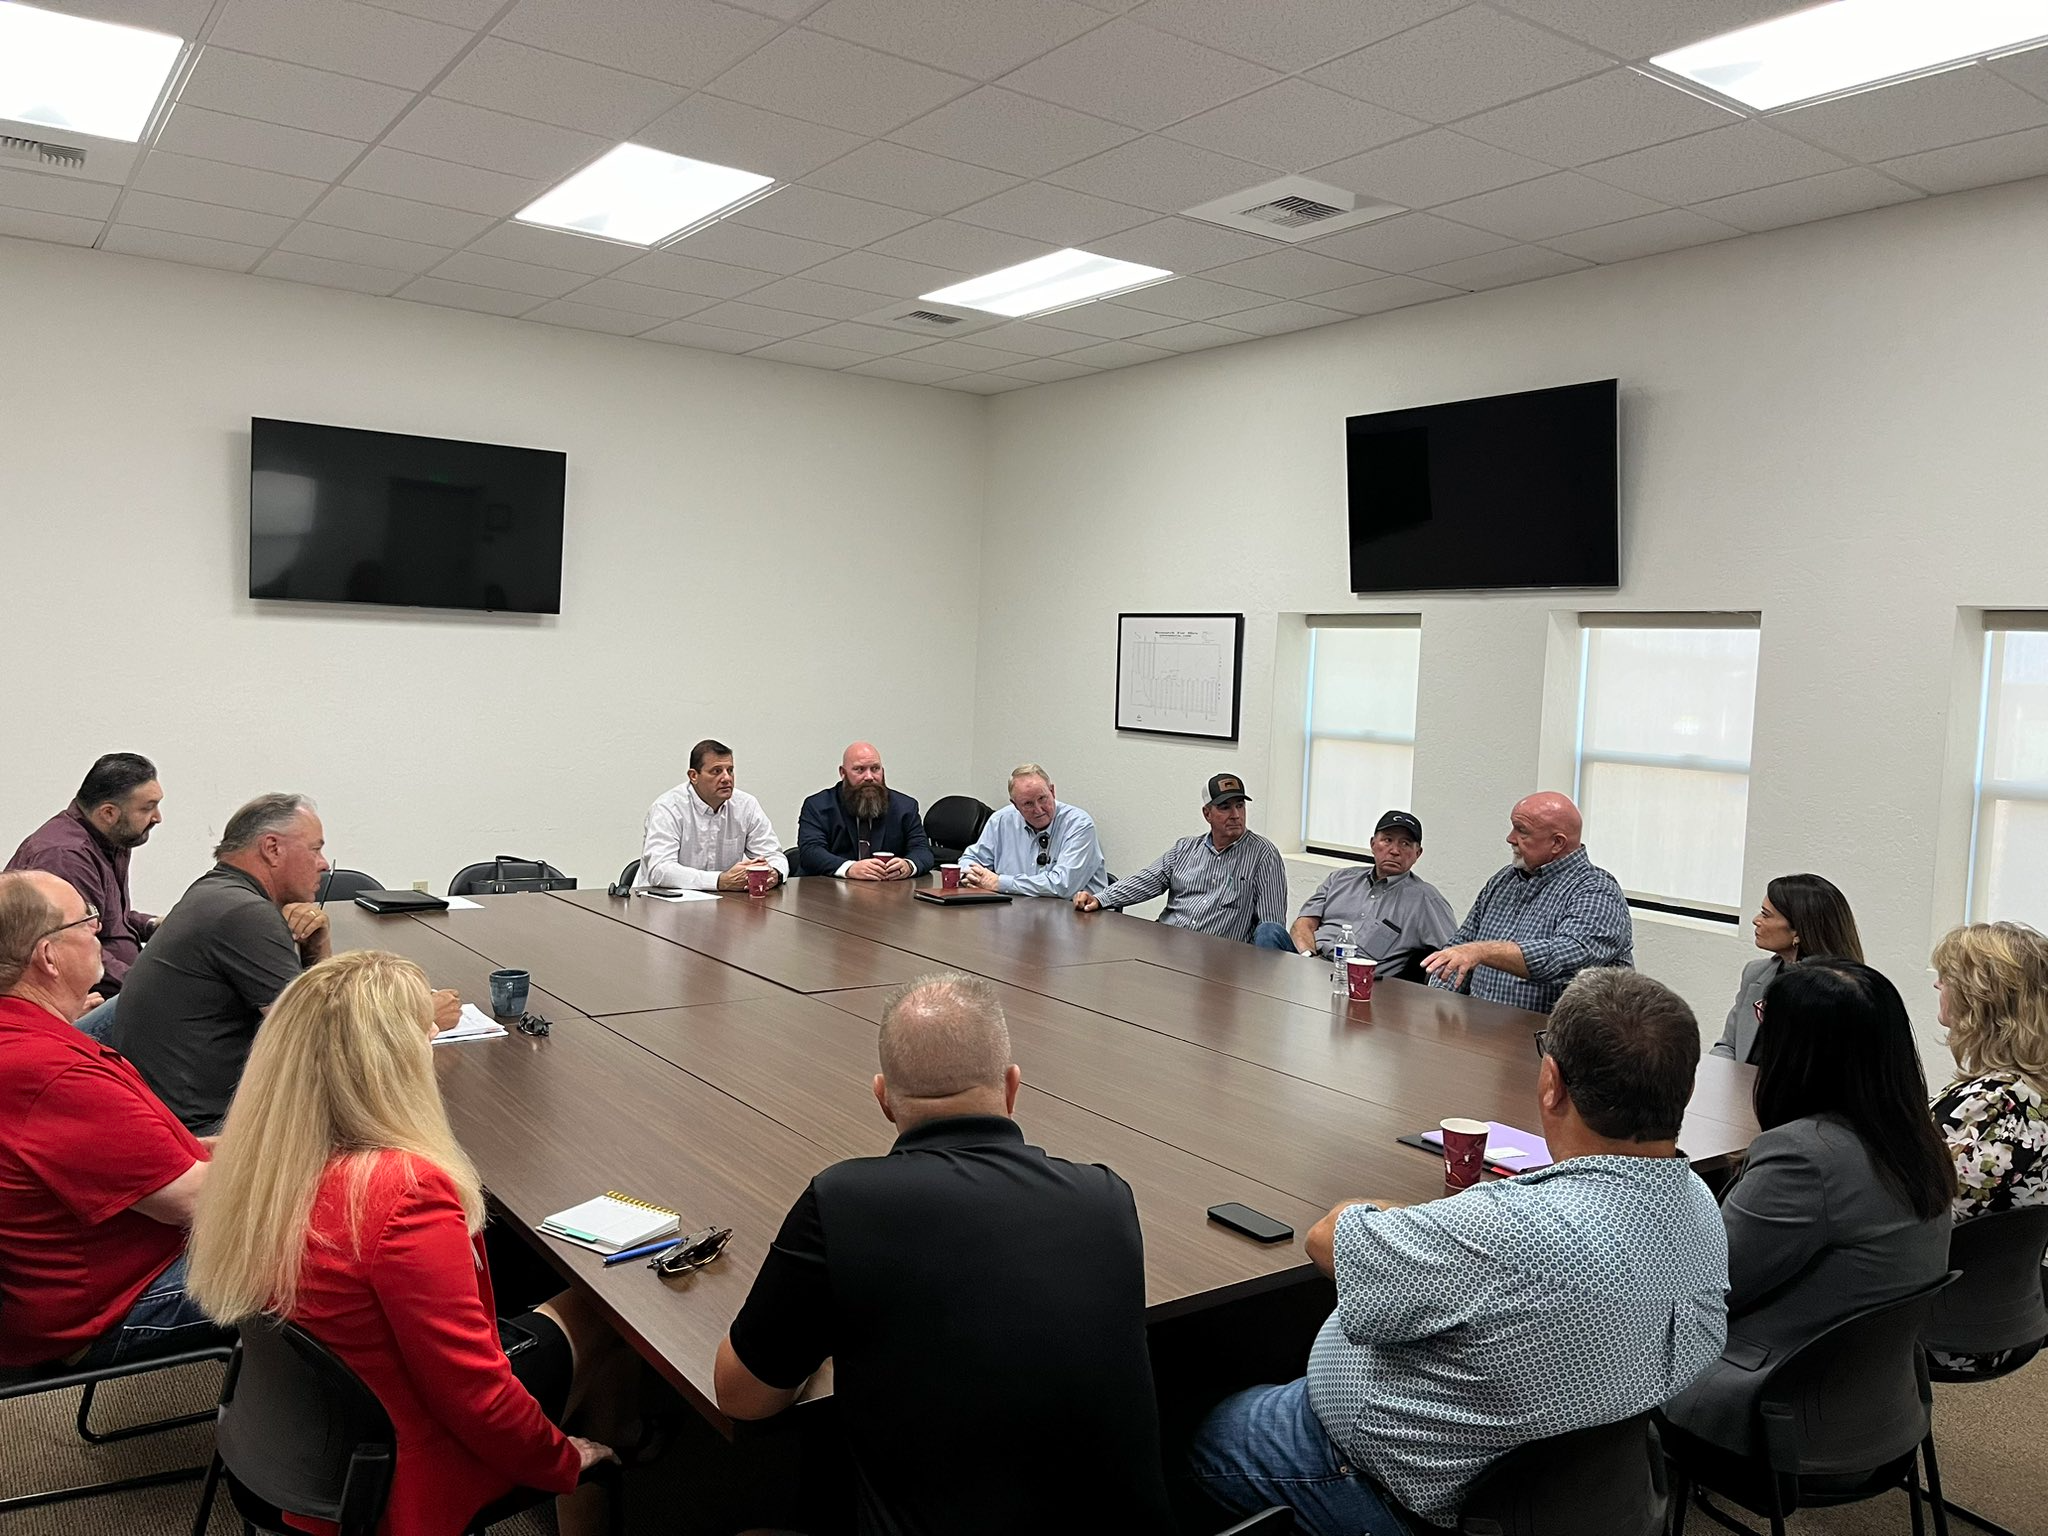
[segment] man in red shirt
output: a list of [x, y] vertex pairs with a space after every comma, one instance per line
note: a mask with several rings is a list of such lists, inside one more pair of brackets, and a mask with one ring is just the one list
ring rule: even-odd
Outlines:
[[155, 1097], [125, 1058], [72, 1027], [102, 969], [98, 911], [67, 882], [40, 870], [0, 874], [0, 1147], [0, 1368], [66, 1363], [113, 1364], [189, 1349], [222, 1336], [184, 1292], [184, 1239], [208, 1166], [208, 1152]]

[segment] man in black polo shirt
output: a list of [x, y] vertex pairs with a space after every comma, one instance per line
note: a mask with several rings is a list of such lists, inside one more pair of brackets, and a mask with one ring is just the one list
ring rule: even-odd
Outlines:
[[1168, 1526], [1145, 1325], [1142, 1239], [1130, 1187], [1109, 1168], [1066, 1162], [1029, 1145], [1011, 1116], [1021, 1081], [999, 1000], [984, 980], [947, 972], [914, 982], [891, 1001], [882, 1021], [875, 1098], [900, 1135], [888, 1156], [844, 1161], [818, 1175], [790, 1212], [718, 1356], [715, 1381], [719, 1409], [737, 1419], [761, 1419], [783, 1410], [826, 1357], [834, 1359], [838, 1416], [855, 1466], [857, 1528], [864, 1533], [1040, 1533], [1082, 1528], [1154, 1533]]

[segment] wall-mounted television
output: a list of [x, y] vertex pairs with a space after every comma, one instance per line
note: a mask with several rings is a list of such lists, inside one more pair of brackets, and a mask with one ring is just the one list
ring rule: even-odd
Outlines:
[[1619, 585], [1618, 381], [1607, 380], [1352, 417], [1346, 421], [1351, 583], [1353, 593], [1550, 588], [1611, 588]]
[[566, 455], [560, 452], [260, 418], [252, 420], [249, 596], [260, 599], [552, 614], [560, 612]]

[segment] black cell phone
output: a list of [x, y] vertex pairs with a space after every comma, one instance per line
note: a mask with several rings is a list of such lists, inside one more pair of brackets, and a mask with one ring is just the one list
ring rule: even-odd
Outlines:
[[1294, 1232], [1291, 1226], [1240, 1203], [1233, 1202], [1210, 1207], [1207, 1213], [1209, 1219], [1262, 1243], [1276, 1243], [1293, 1239]]
[[496, 1319], [501, 1346], [508, 1359], [512, 1358], [538, 1345], [539, 1341], [537, 1336], [522, 1326], [507, 1319]]

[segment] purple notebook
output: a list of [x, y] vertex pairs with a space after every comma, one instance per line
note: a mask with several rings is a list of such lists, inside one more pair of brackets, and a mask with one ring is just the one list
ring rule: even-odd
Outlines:
[[[1509, 1125], [1489, 1121], [1486, 1166], [1497, 1174], [1510, 1175], [1547, 1167], [1554, 1161], [1543, 1138]], [[1443, 1134], [1439, 1128], [1422, 1132], [1421, 1140], [1441, 1152]]]

